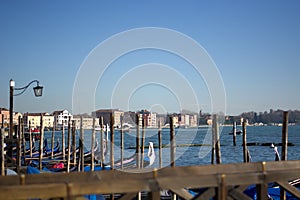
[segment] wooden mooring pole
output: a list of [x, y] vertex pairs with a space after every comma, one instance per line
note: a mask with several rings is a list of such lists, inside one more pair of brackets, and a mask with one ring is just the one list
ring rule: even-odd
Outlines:
[[54, 124], [56, 124], [54, 120], [53, 125], [51, 139], [51, 157], [53, 160], [54, 152], [54, 148], [55, 134], [56, 125]]
[[[111, 169], [114, 169], [114, 113], [112, 112], [110, 116], [110, 140], [111, 144], [110, 145], [110, 157]], [[111, 200], [114, 200], [114, 194], [111, 194], [110, 197]]]
[[73, 165], [76, 165], [76, 159], [77, 161], [76, 154], [76, 125], [75, 120], [72, 120], [72, 147], [73, 161]]
[[141, 146], [141, 168], [144, 168], [144, 162], [143, 164], [144, 158], [145, 142], [145, 127], [146, 123], [145, 121], [146, 119], [144, 115], [142, 115], [142, 131]]
[[233, 145], [236, 146], [236, 123], [234, 120], [233, 125]]
[[81, 171], [84, 172], [85, 163], [84, 160], [84, 137], [83, 122], [83, 118], [81, 115], [80, 120], [80, 138], [79, 142], [80, 148], [80, 159]]
[[161, 120], [159, 120], [158, 127], [158, 140], [159, 156], [159, 168], [162, 168], [162, 133], [161, 124]]
[[123, 169], [123, 165], [124, 153], [124, 140], [123, 125], [123, 116], [121, 116], [120, 122], [121, 126], [120, 133], [120, 151], [121, 165], [121, 169]]
[[215, 130], [214, 132], [214, 127], [212, 124], [212, 130], [211, 128], [212, 132], [212, 142], [211, 157], [211, 164], [214, 164], [215, 162], [215, 151], [216, 143], [215, 132], [214, 134]]
[[96, 121], [94, 117], [93, 120], [92, 129], [92, 133], [91, 148], [91, 171], [94, 171], [94, 156], [95, 158], [94, 153], [95, 137], [96, 133], [95, 126], [95, 121]]
[[29, 127], [28, 125], [29, 131], [29, 147], [30, 145], [29, 149], [30, 147], [30, 151], [29, 154], [30, 152], [30, 157], [32, 157], [32, 147], [33, 143], [32, 145], [33, 141], [31, 130], [31, 121], [29, 121]]
[[[100, 116], [99, 121], [101, 129], [100, 136], [101, 153], [101, 167], [105, 166], [104, 165], [105, 158], [104, 151], [105, 150], [104, 147], [104, 127], [103, 116]], [[107, 149], [107, 144], [106, 147]]]
[[1, 144], [0, 142], [1, 148], [1, 176], [5, 176], [5, 163], [4, 148], [4, 141], [5, 135], [4, 137], [5, 129], [3, 127], [3, 114], [2, 117], [2, 126], [0, 132], [0, 140]]
[[140, 114], [136, 114], [136, 167], [139, 168], [140, 168]]
[[110, 142], [111, 142], [110, 147], [110, 156], [111, 168], [114, 169], [114, 115], [115, 114], [111, 113], [110, 118]]
[[[281, 159], [282, 161], [286, 161], [287, 160], [288, 138], [288, 119], [289, 115], [288, 111], [284, 111], [283, 114], [283, 118], [282, 135], [282, 150]], [[286, 198], [286, 194], [285, 190], [281, 187], [280, 188], [280, 198], [281, 200], [285, 200]]]
[[244, 118], [242, 123], [243, 133], [243, 159], [244, 163], [247, 163], [248, 162], [248, 158], [247, 154], [248, 156], [247, 145], [247, 138], [246, 125], [246, 121]]
[[40, 141], [39, 145], [40, 143], [39, 148], [39, 170], [42, 170], [42, 166], [43, 154], [44, 153], [43, 150], [44, 134], [43, 120], [43, 116], [41, 113], [40, 118]]
[[25, 160], [26, 152], [26, 148], [25, 133], [25, 129], [24, 118], [21, 118], [21, 132], [22, 140], [23, 150], [24, 162]]
[[63, 159], [66, 160], [65, 149], [66, 148], [65, 145], [65, 131], [64, 127], [65, 123], [63, 119], [62, 124], [62, 128], [61, 126], [62, 132], [62, 136], [61, 134], [62, 140], [61, 139], [62, 143], [62, 151]]
[[219, 127], [218, 117], [215, 113], [213, 116], [213, 129], [215, 141], [215, 145], [216, 157], [216, 162], [217, 164], [221, 164], [222, 162], [221, 155], [220, 144]]
[[18, 120], [18, 124], [17, 128], [18, 130], [16, 131], [17, 137], [17, 173], [20, 173], [21, 164], [22, 150], [22, 140], [21, 135], [22, 137], [21, 128], [21, 118], [19, 115]]
[[170, 117], [170, 165], [171, 167], [175, 167], [175, 162], [176, 146], [176, 141], [175, 137], [174, 124], [174, 118], [172, 117]]
[[70, 170], [70, 164], [71, 148], [71, 117], [69, 117], [68, 124], [68, 145], [67, 160], [67, 171], [69, 174]]
[[[175, 167], [175, 163], [176, 147], [176, 141], [174, 127], [174, 118], [172, 117], [170, 117], [170, 166], [174, 168]], [[177, 199], [177, 195], [174, 193], [172, 193], [171, 198], [171, 200], [175, 200]]]

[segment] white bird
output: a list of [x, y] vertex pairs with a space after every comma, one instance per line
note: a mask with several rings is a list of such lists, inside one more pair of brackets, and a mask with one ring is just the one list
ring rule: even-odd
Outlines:
[[149, 142], [148, 156], [149, 160], [149, 166], [150, 166], [154, 163], [155, 159], [155, 153], [153, 145], [153, 142]]
[[271, 144], [271, 148], [275, 149], [274, 150], [275, 157], [275, 161], [280, 161], [280, 156], [278, 150], [276, 146], [273, 145], [275, 144]]

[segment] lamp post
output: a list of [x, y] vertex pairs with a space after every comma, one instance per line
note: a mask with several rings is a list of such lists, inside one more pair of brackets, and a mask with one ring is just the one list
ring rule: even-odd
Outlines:
[[[33, 83], [36, 83], [37, 85], [37, 86], [33, 88], [35, 96], [38, 97], [42, 96], [43, 87], [39, 85], [39, 81], [35, 80], [32, 81], [25, 86], [24, 87], [16, 88], [15, 87], [15, 81], [11, 79], [10, 82], [10, 104], [9, 108], [10, 116], [10, 124], [9, 139], [12, 139], [13, 137], [13, 98], [14, 96], [18, 96], [24, 93], [29, 86]], [[14, 93], [15, 89], [16, 91], [20, 91], [19, 93], [15, 94]]]

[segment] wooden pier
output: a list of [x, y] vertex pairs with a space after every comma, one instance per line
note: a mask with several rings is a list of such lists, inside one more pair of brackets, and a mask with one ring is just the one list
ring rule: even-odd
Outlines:
[[[22, 173], [20, 162], [17, 158], [17, 171], [19, 175], [11, 176], [4, 176], [4, 162], [1, 163], [2, 167], [0, 179], [0, 199], [84, 199], [84, 195], [98, 194], [110, 199], [118, 198], [122, 200], [137, 199], [162, 199], [166, 197], [161, 191], [169, 191], [168, 199], [193, 199], [197, 200], [206, 199], [252, 199], [243, 192], [250, 186], [256, 187], [257, 199], [268, 199], [268, 184], [273, 183], [280, 187], [281, 199], [285, 199], [286, 191], [300, 200], [300, 190], [289, 183], [290, 180], [300, 179], [300, 160], [294, 161], [287, 161], [287, 148], [288, 144], [287, 135], [287, 121], [288, 113], [284, 113], [284, 124], [282, 132], [282, 143], [283, 149], [281, 161], [273, 162], [267, 162], [249, 163], [249, 153], [247, 149], [246, 132], [246, 126], [243, 122], [243, 151], [244, 163], [228, 164], [221, 164], [221, 156], [220, 149], [218, 120], [216, 115], [214, 115], [212, 136], [213, 140], [211, 145], [212, 149], [212, 165], [177, 167], [175, 165], [176, 146], [176, 137], [173, 124], [173, 118], [170, 116], [170, 167], [162, 168], [162, 143], [161, 128], [158, 132], [159, 156], [159, 169], [155, 168], [144, 168], [140, 161], [143, 160], [144, 146], [144, 134], [142, 134], [142, 142], [140, 142], [140, 125], [142, 121], [141, 117], [137, 114], [136, 119], [137, 126], [136, 153], [137, 166], [133, 169], [123, 170], [122, 166], [119, 170], [114, 169], [114, 133], [113, 128], [110, 134], [110, 161], [112, 170], [106, 170], [93, 172], [95, 163], [84, 163], [82, 152], [83, 152], [83, 138], [82, 121], [80, 132], [80, 145], [81, 149], [80, 158], [77, 163], [82, 166], [90, 165], [92, 172], [70, 172], [70, 153], [76, 149], [75, 124], [69, 119], [68, 127], [67, 173], [44, 173], [32, 175], [26, 175]], [[43, 160], [42, 154], [43, 142], [43, 132], [41, 128], [40, 152], [39, 163]], [[92, 130], [92, 162], [94, 159], [94, 153], [95, 129]], [[2, 146], [1, 153], [1, 160], [4, 161], [3, 149], [4, 135], [0, 133]], [[103, 154], [103, 129], [101, 129], [101, 154]], [[20, 159], [21, 148], [18, 144], [19, 149], [18, 154]], [[54, 139], [52, 131], [52, 150], [54, 145], [53, 141]], [[74, 155], [72, 163], [76, 163], [76, 158]], [[100, 120], [101, 128], [104, 120]], [[113, 120], [114, 115], [111, 115], [111, 123]], [[64, 138], [64, 129], [62, 129], [62, 134]], [[95, 119], [92, 126], [95, 127]], [[64, 158], [67, 152], [63, 152]], [[144, 133], [144, 126], [141, 126]], [[25, 138], [20, 135], [19, 138]], [[65, 150], [63, 142], [63, 151]], [[123, 150], [123, 144], [121, 146]], [[41, 169], [41, 163], [39, 167]]]
[[[267, 189], [268, 183], [276, 183], [289, 192], [300, 199], [300, 191], [296, 188], [288, 184], [288, 181], [296, 178], [300, 178], [300, 161], [281, 161], [279, 162], [245, 163], [235, 164], [225, 164], [202, 166], [176, 167], [172, 167], [157, 169], [138, 169], [123, 171], [115, 170], [91, 172], [79, 172], [51, 174], [47, 173], [32, 175], [4, 176], [0, 177], [0, 199], [25, 199], [36, 198], [47, 199], [52, 198], [75, 199], [82, 199], [83, 195], [92, 194], [119, 194], [120, 199], [133, 199], [140, 192], [147, 192], [154, 199], [161, 199], [160, 190], [168, 190], [177, 195], [183, 199], [209, 199], [215, 196], [218, 199], [251, 199], [242, 192], [250, 185], [256, 185], [258, 199], [267, 199]], [[198, 196], [194, 196], [186, 190], [191, 188], [208, 188]]]

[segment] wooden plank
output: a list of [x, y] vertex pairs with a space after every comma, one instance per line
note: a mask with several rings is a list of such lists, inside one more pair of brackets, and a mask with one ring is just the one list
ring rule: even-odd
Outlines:
[[160, 193], [160, 191], [155, 191], [151, 193], [152, 200], [161, 200]]
[[267, 200], [268, 198], [268, 185], [264, 183], [260, 184], [258, 184], [256, 185], [257, 197], [258, 200]]
[[65, 197], [69, 194], [67, 194], [67, 189], [66, 184], [36, 184], [32, 185], [17, 185], [12, 187], [10, 186], [1, 186], [0, 189], [0, 199], [12, 200], [19, 199], [40, 198], [52, 198]]
[[193, 197], [194, 196], [187, 191], [188, 190], [181, 188], [183, 189], [174, 189], [170, 188], [171, 191], [179, 196], [184, 199], [192, 199]]
[[252, 200], [252, 198], [251, 198], [245, 194], [244, 195], [244, 190], [249, 186], [241, 186], [237, 188], [233, 188], [228, 191], [229, 196], [233, 197], [233, 199], [239, 199], [248, 200]]
[[216, 193], [215, 188], [208, 188], [207, 190], [196, 197], [195, 196], [194, 200], [205, 200], [210, 199], [214, 197]]
[[278, 184], [287, 191], [297, 198], [300, 199], [300, 190], [299, 190], [295, 187], [291, 185], [287, 182], [279, 181], [277, 181], [277, 185]]

